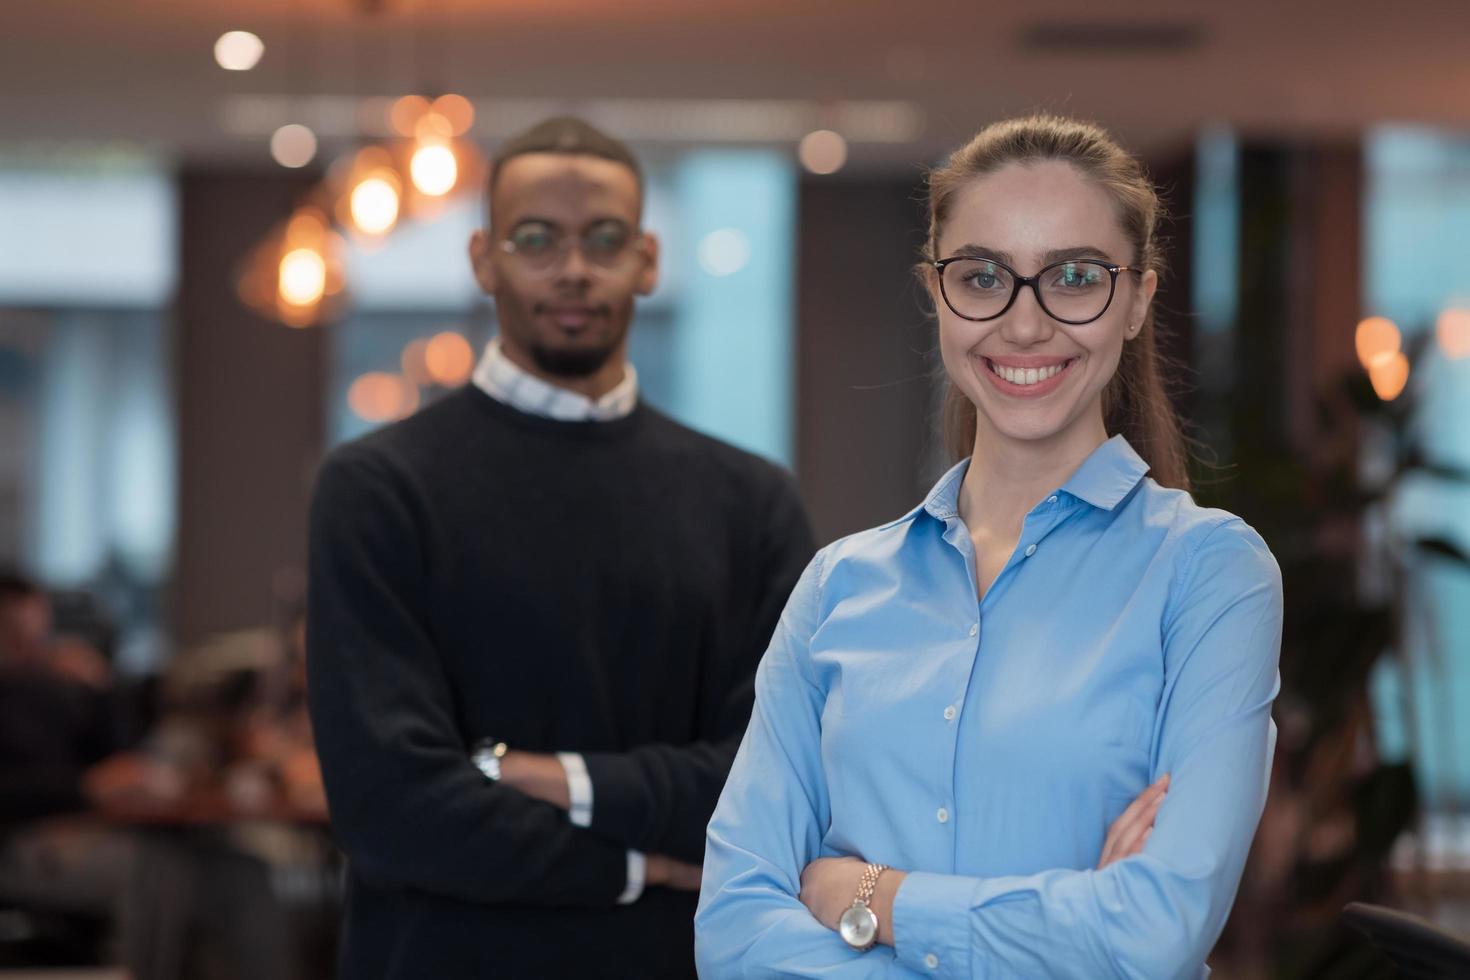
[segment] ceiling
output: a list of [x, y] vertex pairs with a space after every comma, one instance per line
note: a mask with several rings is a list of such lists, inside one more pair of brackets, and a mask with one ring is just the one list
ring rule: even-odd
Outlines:
[[[1386, 120], [1470, 128], [1470, 3], [1458, 0], [1395, 3], [1237, 0], [1233, 3], [1047, 0], [1026, 3], [872, 0], [305, 0], [51, 0], [45, 3], [0, 0], [0, 156], [97, 145], [132, 147], [173, 159], [270, 165], [265, 140], [277, 117], [316, 113], [328, 139], [349, 137], [357, 98], [449, 89], [472, 97], [482, 111], [476, 135], [491, 141], [527, 113], [566, 107], [634, 128], [638, 144], [650, 150], [712, 139], [785, 143], [792, 127], [870, 125], [850, 146], [853, 167], [899, 170], [933, 158], [991, 118], [1032, 109], [1050, 109], [1100, 119], [1146, 153], [1185, 143], [1203, 124], [1226, 123], [1248, 132], [1347, 134]], [[267, 54], [254, 72], [224, 72], [212, 61], [213, 40], [229, 29], [250, 29], [266, 40]], [[767, 132], [751, 121], [780, 118]]]

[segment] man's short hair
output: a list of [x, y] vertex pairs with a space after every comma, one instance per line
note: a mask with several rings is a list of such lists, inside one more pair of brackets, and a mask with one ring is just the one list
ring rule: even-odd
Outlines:
[[589, 156], [611, 161], [627, 167], [634, 174], [641, 197], [643, 190], [643, 175], [639, 163], [626, 144], [604, 133], [583, 120], [575, 117], [556, 117], [543, 121], [502, 143], [491, 158], [487, 192], [493, 195], [496, 179], [503, 166], [515, 157], [530, 154], [555, 154]]

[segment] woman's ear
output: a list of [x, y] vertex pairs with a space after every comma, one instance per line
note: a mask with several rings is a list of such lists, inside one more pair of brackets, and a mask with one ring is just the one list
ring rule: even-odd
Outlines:
[[1140, 288], [1136, 291], [1131, 307], [1125, 339], [1134, 340], [1141, 331], [1147, 317], [1149, 308], [1158, 286], [1158, 274], [1153, 270], [1146, 270], [1140, 278]]
[[494, 264], [493, 245], [486, 231], [477, 229], [472, 235], [468, 245], [468, 252], [474, 276], [481, 289], [488, 295], [493, 295], [498, 282], [498, 276]]

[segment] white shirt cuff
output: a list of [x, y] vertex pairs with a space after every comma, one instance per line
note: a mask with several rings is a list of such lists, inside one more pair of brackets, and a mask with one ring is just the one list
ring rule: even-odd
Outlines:
[[646, 859], [644, 854], [630, 849], [627, 853], [627, 882], [624, 890], [617, 900], [617, 904], [623, 905], [632, 904], [640, 898], [644, 889], [646, 874]]
[[579, 753], [557, 753], [557, 757], [566, 773], [569, 799], [569, 821], [576, 826], [585, 828], [591, 826], [592, 820], [593, 787], [583, 758]]

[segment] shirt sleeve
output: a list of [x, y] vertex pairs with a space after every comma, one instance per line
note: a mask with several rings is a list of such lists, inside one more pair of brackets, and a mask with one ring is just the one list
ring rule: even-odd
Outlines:
[[465, 738], [457, 728], [449, 677], [435, 647], [426, 617], [429, 572], [423, 524], [429, 520], [407, 475], [358, 444], [329, 456], [317, 481], [310, 520], [308, 618], [308, 663], [310, 708], [333, 827], [355, 873], [374, 884], [410, 888], [467, 901], [549, 906], [611, 907], [626, 886], [627, 849], [570, 824], [561, 810], [485, 779], [470, 760]]
[[820, 553], [799, 579], [757, 673], [754, 712], [709, 826], [700, 899], [695, 921], [696, 960], [700, 976], [870, 978], [913, 976], [888, 947], [877, 946], [864, 953], [849, 948], [837, 933], [820, 924], [798, 899], [801, 871], [820, 855], [823, 830], [831, 819], [820, 755], [820, 718], [825, 696], [809, 675], [808, 646], [818, 620], [822, 558]]
[[922, 873], [908, 874], [897, 894], [893, 915], [897, 959], [936, 977], [1172, 978], [1201, 976], [1205, 960], [1227, 919], [1265, 800], [1275, 736], [1269, 709], [1279, 689], [1278, 664], [1282, 619], [1280, 572], [1260, 536], [1236, 518], [1208, 532], [1180, 579], [1185, 583], [1163, 624], [1165, 679], [1153, 778], [1170, 772], [1170, 787], [1144, 851], [1100, 870], [1055, 870], [1027, 876], [978, 878]]
[[794, 585], [814, 551], [813, 533], [793, 484], [785, 473], [770, 481], [760, 513], [759, 542], [747, 576], [751, 586], [747, 599], [733, 607], [738, 612], [727, 625], [730, 641], [711, 645], [703, 671], [701, 738], [684, 745], [648, 744], [623, 752], [587, 752], [583, 756], [596, 804], [591, 813], [590, 828], [628, 847], [697, 864], [704, 854], [706, 828], [750, 716], [753, 694], [752, 676]]

